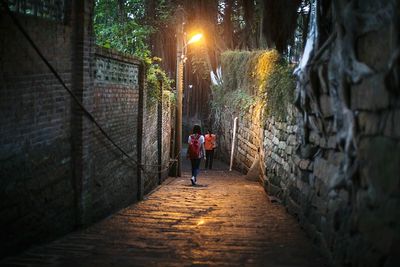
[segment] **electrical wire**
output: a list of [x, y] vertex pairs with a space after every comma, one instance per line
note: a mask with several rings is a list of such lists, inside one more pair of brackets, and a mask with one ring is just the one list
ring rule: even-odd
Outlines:
[[[25, 30], [18, 20], [10, 10], [6, 1], [2, 0], [3, 7], [16, 26], [24, 36], [35, 51], [59, 82], [77, 104], [92, 123], [94, 123], [106, 139], [126, 157], [130, 160], [133, 164], [141, 169], [144, 175], [149, 174], [144, 168], [144, 166], [159, 167], [165, 167], [163, 170], [151, 173], [162, 173], [169, 169], [175, 161], [171, 161], [166, 165], [148, 165], [139, 163], [132, 157], [112, 139], [104, 129], [97, 121], [94, 117], [86, 108], [75, 94], [68, 87], [58, 73], [42, 53], [30, 36]], [[175, 158], [176, 161], [180, 155], [180, 151]]]

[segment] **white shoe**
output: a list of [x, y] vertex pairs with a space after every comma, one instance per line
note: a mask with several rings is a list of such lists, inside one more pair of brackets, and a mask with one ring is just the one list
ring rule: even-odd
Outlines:
[[196, 179], [193, 175], [191, 178], [191, 181], [192, 185], [196, 185]]

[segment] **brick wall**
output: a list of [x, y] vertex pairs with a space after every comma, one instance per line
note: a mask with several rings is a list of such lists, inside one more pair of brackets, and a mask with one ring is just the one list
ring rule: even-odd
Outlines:
[[162, 129], [161, 133], [162, 139], [162, 153], [161, 160], [162, 164], [161, 171], [161, 179], [164, 180], [168, 175], [170, 160], [172, 158], [171, 151], [171, 146], [173, 138], [171, 130], [173, 128], [173, 124], [175, 121], [174, 113], [175, 107], [174, 102], [170, 98], [170, 92], [164, 92], [163, 96], [162, 109]]
[[158, 166], [157, 168], [158, 160], [158, 133], [157, 129], [158, 125], [158, 119], [157, 121], [158, 114], [157, 110], [158, 108], [156, 100], [151, 99], [147, 99], [146, 104], [144, 125], [145, 133], [143, 137], [144, 149], [144, 162], [145, 166], [144, 183], [144, 192], [148, 192], [158, 184]]
[[[0, 257], [17, 252], [31, 245], [47, 241], [75, 229], [89, 224], [133, 202], [143, 194], [141, 171], [109, 142], [60, 84], [39, 58], [5, 13], [0, 15], [0, 113], [0, 226], [2, 230], [0, 249]], [[145, 158], [152, 162], [158, 151], [153, 141], [157, 128], [157, 108], [152, 107], [140, 109], [140, 96], [146, 96], [144, 89], [144, 66], [138, 59], [100, 48], [95, 49], [92, 33], [92, 1], [70, 1], [65, 23], [31, 16], [17, 15], [23, 26], [72, 91], [113, 140], [137, 162], [143, 163]], [[168, 164], [171, 120], [171, 107], [168, 101], [163, 107], [163, 128], [166, 133], [162, 140], [162, 157], [164, 166]], [[159, 181], [157, 173], [147, 181], [146, 192], [150, 191]], [[144, 117], [146, 129], [138, 128]]]
[[[75, 223], [71, 146], [71, 101], [69, 96], [39, 58], [6, 14], [1, 13], [0, 22], [0, 143], [0, 223], [2, 231], [1, 238], [0, 257], [18, 248], [25, 248], [29, 243], [46, 240], [50, 237], [72, 230]], [[20, 22], [60, 74], [68, 86], [71, 86], [71, 58], [72, 54], [71, 27], [52, 21], [26, 16], [17, 16]]]
[[[163, 97], [158, 98], [148, 97], [145, 106], [144, 134], [143, 139], [144, 146], [143, 150], [144, 156], [144, 166], [145, 170], [144, 179], [144, 192], [147, 193], [150, 191], [167, 177], [169, 164], [171, 156], [170, 154], [171, 132], [171, 124], [173, 123], [172, 112], [172, 103], [169, 97], [170, 93], [169, 91], [163, 91]], [[161, 166], [159, 169], [159, 159], [158, 154], [161, 153]], [[151, 90], [151, 88], [147, 88], [146, 90]], [[161, 144], [157, 143], [161, 141]]]
[[[95, 56], [95, 72], [93, 92], [93, 114], [99, 123], [115, 142], [129, 154], [133, 159], [137, 159], [137, 132], [138, 114], [139, 80], [139, 72], [140, 62], [136, 58], [125, 56], [113, 51], [97, 48]], [[135, 163], [125, 158], [104, 136], [96, 127], [93, 133], [92, 156], [93, 179], [91, 183], [91, 206], [92, 216], [99, 218], [103, 217], [135, 200], [137, 195], [137, 168]]]

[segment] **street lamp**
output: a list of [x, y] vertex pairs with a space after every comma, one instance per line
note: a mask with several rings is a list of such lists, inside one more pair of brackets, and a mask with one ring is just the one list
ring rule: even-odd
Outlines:
[[185, 47], [190, 44], [198, 41], [202, 38], [202, 34], [200, 33], [198, 33], [193, 36], [191, 38], [187, 43], [185, 46]]
[[183, 66], [186, 59], [186, 55], [185, 51], [187, 46], [192, 43], [199, 41], [202, 37], [202, 34], [200, 33], [193, 35], [187, 43], [184, 43], [183, 32], [183, 23], [180, 27], [177, 34], [177, 59], [176, 82], [177, 97], [176, 104], [176, 125], [175, 130], [176, 128], [175, 135], [175, 155], [177, 160], [176, 171], [177, 176], [181, 177], [181, 155], [180, 155], [182, 148], [182, 106], [183, 84]]

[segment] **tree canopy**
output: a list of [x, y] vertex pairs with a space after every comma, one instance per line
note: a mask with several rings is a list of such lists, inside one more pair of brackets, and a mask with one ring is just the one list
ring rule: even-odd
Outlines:
[[112, 48], [126, 53], [133, 54], [151, 61], [150, 58], [155, 57], [162, 59], [158, 63], [165, 71], [170, 78], [175, 78], [176, 60], [176, 34], [178, 25], [182, 21], [178, 19], [183, 16], [185, 32], [201, 29], [205, 41], [199, 46], [188, 49], [188, 59], [190, 64], [186, 64], [188, 76], [184, 78], [185, 82], [202, 88], [209, 87], [210, 81], [210, 70], [215, 72], [220, 63], [220, 55], [227, 50], [256, 50], [274, 48], [287, 59], [296, 61], [303, 47], [307, 32], [308, 14], [310, 0], [257, 0], [251, 1], [241, 0], [101, 0], [95, 0], [94, 27], [97, 43], [102, 46]]
[[168, 56], [165, 54], [174, 54], [177, 17], [184, 13], [186, 30], [193, 28], [202, 28], [207, 40], [208, 55], [215, 61], [213, 57], [228, 49], [237, 49], [254, 50], [268, 48], [275, 48], [281, 53], [286, 54], [289, 46], [294, 45], [296, 29], [300, 29], [304, 33], [306, 29], [308, 0], [256, 0], [252, 1], [240, 0], [142, 0], [96, 0], [94, 21], [97, 43], [103, 46], [110, 47], [127, 53], [140, 55]]

